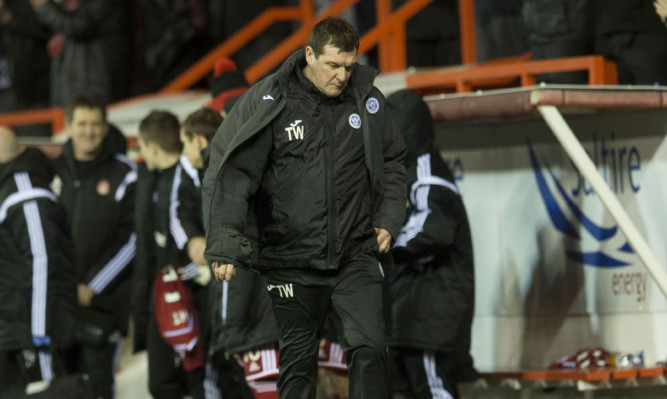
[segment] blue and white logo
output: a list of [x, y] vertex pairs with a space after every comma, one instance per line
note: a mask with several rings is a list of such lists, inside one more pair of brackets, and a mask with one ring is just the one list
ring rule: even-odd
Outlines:
[[[588, 234], [597, 242], [602, 243], [612, 239], [619, 231], [618, 226], [605, 227], [598, 225], [589, 218], [568, 194], [564, 187], [562, 186], [549, 166], [545, 164], [547, 178], [542, 171], [543, 167], [538, 160], [532, 146], [529, 143], [529, 154], [537, 185], [548, 214], [554, 228], [570, 238], [581, 242], [583, 237], [580, 233]], [[601, 249], [587, 252], [570, 249], [566, 250], [566, 255], [569, 260], [581, 263], [590, 266], [607, 268], [627, 266], [631, 264], [620, 258], [624, 255], [635, 253], [627, 241], [616, 249], [613, 254], [606, 253]], [[549, 182], [548, 176], [556, 190], [555, 194], [549, 186]], [[567, 205], [565, 209], [560, 209], [559, 200]]]
[[349, 116], [349, 122], [350, 126], [356, 129], [359, 129], [361, 126], [361, 118], [358, 114], [354, 113]]
[[378, 112], [379, 108], [379, 104], [378, 100], [374, 97], [370, 97], [366, 102], [366, 107], [367, 111], [371, 114], [374, 114]]

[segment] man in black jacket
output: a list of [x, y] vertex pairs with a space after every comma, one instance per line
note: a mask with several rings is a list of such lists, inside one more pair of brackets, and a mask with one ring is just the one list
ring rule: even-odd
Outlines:
[[385, 108], [384, 97], [372, 83], [378, 71], [357, 64], [358, 33], [343, 19], [328, 17], [314, 26], [305, 49], [293, 53], [276, 72], [256, 84], [240, 98], [217, 132], [211, 146], [211, 161], [205, 175], [203, 189], [204, 220], [207, 225], [207, 246], [205, 254], [218, 279], [230, 281], [236, 267], [256, 268], [265, 274], [280, 334], [280, 374], [278, 386], [280, 398], [315, 398], [319, 333], [329, 310], [335, 312], [342, 322], [339, 339], [348, 360], [350, 377], [350, 396], [357, 398], [387, 398], [386, 352], [382, 307], [382, 271], [377, 254], [387, 252], [402, 223], [405, 209], [404, 168], [402, 162], [406, 148]]
[[[210, 382], [214, 377], [202, 358], [207, 350], [206, 333], [208, 329], [207, 306], [208, 293], [205, 282], [198, 279], [199, 262], [204, 263], [201, 254], [197, 255], [195, 242], [197, 237], [203, 236], [202, 220], [199, 210], [198, 190], [199, 180], [196, 169], [192, 167], [186, 156], [181, 155], [181, 143], [179, 139], [180, 124], [176, 116], [167, 111], [153, 111], [142, 120], [139, 127], [139, 145], [144, 161], [140, 168], [136, 207], [137, 254], [133, 292], [133, 313], [135, 325], [135, 350], [148, 349], [149, 391], [155, 399], [182, 398], [186, 393], [196, 399], [204, 399], [216, 391]], [[199, 334], [195, 339], [196, 345], [177, 353], [174, 347], [166, 340], [157, 318], [165, 316], [157, 311], [154, 290], [156, 279], [162, 270], [169, 266], [175, 267], [193, 302], [193, 313], [197, 313]], [[184, 384], [182, 376], [183, 371], [185, 375]]]
[[407, 170], [407, 188], [409, 192], [408, 217], [391, 251], [397, 266], [388, 274], [393, 320], [389, 337], [389, 371], [392, 390], [406, 398], [457, 398], [457, 382], [474, 380], [478, 377], [469, 353], [474, 305], [474, 268], [471, 235], [465, 208], [451, 172], [433, 145], [433, 123], [429, 109], [419, 94], [411, 90], [401, 90], [387, 97], [387, 105], [406, 141], [408, 149], [405, 163]]
[[28, 384], [33, 384], [31, 389], [45, 388], [48, 381], [63, 374], [63, 366], [57, 350], [68, 344], [73, 328], [76, 305], [74, 273], [71, 261], [71, 243], [65, 228], [64, 212], [58, 203], [56, 196], [47, 188], [54, 173], [46, 156], [38, 150], [29, 148], [20, 153], [14, 132], [4, 127], [0, 127], [0, 292], [2, 296], [0, 303], [0, 397], [5, 397], [14, 386], [24, 392]]
[[79, 307], [77, 334], [79, 344], [70, 355], [70, 367], [89, 373], [100, 397], [112, 398], [116, 353], [120, 336], [127, 333], [129, 309], [130, 265], [135, 253], [136, 238], [133, 229], [134, 190], [137, 177], [136, 165], [123, 154], [117, 152], [106, 119], [105, 107], [94, 98], [80, 97], [67, 108], [66, 118], [70, 139], [63, 147], [62, 155], [55, 160], [56, 174], [51, 186], [67, 211], [74, 249]]

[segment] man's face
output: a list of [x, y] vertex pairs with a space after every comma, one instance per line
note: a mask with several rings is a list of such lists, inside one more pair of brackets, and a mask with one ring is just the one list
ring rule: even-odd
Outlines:
[[67, 125], [73, 146], [75, 158], [81, 161], [89, 161], [94, 159], [98, 154], [109, 127], [103, 117], [102, 111], [94, 108], [78, 107], [73, 110], [71, 121]]
[[182, 151], [186, 156], [194, 168], [200, 169], [203, 168], [203, 160], [201, 155], [201, 151], [203, 148], [201, 145], [201, 140], [204, 137], [194, 134], [188, 138], [183, 129], [180, 129], [180, 139], [183, 145], [183, 149]]
[[314, 51], [310, 46], [306, 47], [306, 57], [307, 65], [304, 71], [305, 76], [324, 94], [329, 97], [335, 97], [339, 96], [347, 85], [357, 59], [357, 51], [347, 52], [343, 52], [338, 48], [329, 44], [324, 47], [323, 53], [316, 58]]

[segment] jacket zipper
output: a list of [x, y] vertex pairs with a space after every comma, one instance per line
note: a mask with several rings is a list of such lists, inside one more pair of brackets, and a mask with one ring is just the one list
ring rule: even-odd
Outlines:
[[328, 216], [327, 231], [327, 269], [334, 269], [338, 266], [333, 263], [335, 256], [335, 227], [336, 201], [334, 175], [333, 165], [335, 149], [334, 137], [332, 129], [335, 128], [330, 114], [331, 110], [327, 107], [322, 107], [324, 119], [324, 126], [325, 136], [327, 143], [327, 149], [325, 159], [326, 178], [327, 182], [326, 184], [328, 188], [326, 192], [328, 204], [327, 209]]

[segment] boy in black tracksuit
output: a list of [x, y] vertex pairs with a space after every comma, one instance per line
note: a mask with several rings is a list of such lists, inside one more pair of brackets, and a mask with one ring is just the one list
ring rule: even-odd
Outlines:
[[407, 144], [408, 152], [406, 157], [408, 204], [407, 220], [396, 240], [392, 250], [396, 266], [388, 275], [393, 322], [389, 333], [389, 371], [392, 390], [406, 398], [458, 398], [456, 386], [458, 382], [475, 380], [478, 376], [469, 353], [474, 305], [474, 268], [471, 236], [465, 208], [451, 172], [434, 147], [433, 142], [433, 123], [429, 109], [419, 94], [410, 90], [402, 90], [388, 96], [387, 103]]
[[63, 366], [57, 349], [68, 345], [71, 337], [76, 309], [76, 283], [74, 277], [74, 267], [71, 261], [71, 243], [66, 228], [65, 214], [56, 197], [47, 187], [53, 176], [52, 166], [44, 154], [36, 149], [28, 148], [21, 153], [12, 130], [0, 126], [0, 292], [2, 296], [0, 303], [0, 397], [7, 397], [11, 388], [24, 392], [28, 384], [43, 381], [50, 381], [63, 374]]
[[[260, 307], [259, 305], [269, 303], [268, 311], [272, 317], [268, 295], [257, 295], [258, 286], [264, 289], [264, 279], [258, 274], [250, 272], [240, 272], [239, 277], [244, 276], [243, 280], [230, 287], [226, 282], [210, 281], [209, 286], [209, 300], [210, 336], [209, 353], [212, 363], [219, 372], [218, 386], [223, 397], [242, 398], [253, 399], [254, 395], [246, 383], [244, 374], [236, 359], [231, 356], [240, 352], [237, 343], [250, 344], [252, 348], [267, 342], [278, 342], [275, 324], [268, 326], [260, 321], [267, 313], [266, 305]], [[211, 108], [203, 107], [189, 115], [182, 124], [180, 138], [183, 145], [183, 154], [198, 173], [197, 177], [202, 178], [208, 161], [208, 147], [223, 119], [220, 113]], [[179, 212], [187, 212], [192, 216], [188, 219], [193, 220], [192, 233], [187, 244], [191, 259], [198, 259], [200, 264], [205, 265], [208, 272], [208, 265], [203, 257], [205, 242], [201, 204], [201, 191], [199, 185], [196, 190], [179, 190], [179, 196], [186, 197], [180, 203], [197, 203], [197, 207], [179, 207]], [[241, 298], [235, 299], [231, 304], [227, 301], [229, 289], [244, 293]], [[270, 336], [269, 341], [262, 340], [262, 336]]]
[[77, 344], [68, 354], [69, 367], [81, 372], [89, 373], [98, 396], [107, 399], [112, 398], [118, 345], [121, 335], [127, 334], [129, 313], [129, 299], [131, 264], [135, 253], [136, 237], [133, 226], [134, 192], [137, 175], [135, 164], [124, 155], [124, 138], [120, 132], [111, 130], [106, 120], [106, 112], [103, 104], [93, 98], [79, 97], [68, 107], [66, 118], [70, 139], [63, 147], [61, 155], [54, 161], [56, 176], [50, 186], [66, 210], [74, 248], [79, 306], [76, 334]]
[[136, 329], [135, 334], [135, 350], [148, 349], [149, 390], [156, 399], [180, 398], [187, 393], [197, 399], [201, 399], [208, 396], [212, 387], [204, 383], [211, 370], [203, 366], [187, 372], [175, 364], [177, 354], [172, 346], [162, 338], [154, 311], [153, 288], [156, 277], [164, 267], [171, 265], [175, 267], [191, 292], [199, 318], [200, 332], [199, 338], [206, 348], [205, 339], [207, 322], [206, 313], [207, 289], [192, 279], [197, 275], [198, 265], [189, 258], [187, 244], [192, 235], [201, 235], [201, 216], [183, 217], [193, 213], [197, 215], [198, 202], [188, 201], [182, 192], [196, 193], [199, 180], [195, 171], [185, 157], [181, 157], [181, 144], [179, 140], [179, 122], [173, 114], [165, 111], [153, 111], [140, 123], [139, 146], [145, 162], [140, 165], [136, 207], [137, 253], [133, 306]]

